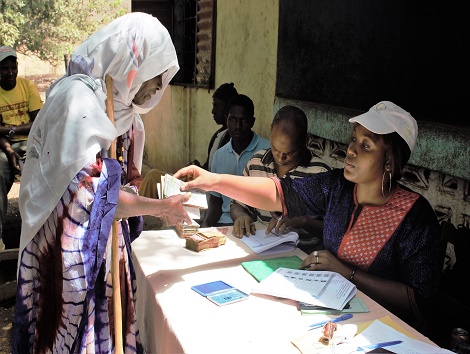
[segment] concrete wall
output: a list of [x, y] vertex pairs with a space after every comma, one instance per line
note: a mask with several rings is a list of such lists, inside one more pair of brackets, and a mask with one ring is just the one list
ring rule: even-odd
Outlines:
[[[275, 90], [279, 0], [231, 0], [217, 2], [215, 81], [215, 88], [225, 82], [233, 82], [238, 91], [249, 96], [254, 102], [256, 119], [254, 130], [262, 136], [269, 138], [271, 121], [273, 117], [273, 106]], [[157, 107], [143, 117], [146, 131], [146, 141], [143, 161], [151, 167], [172, 173], [194, 158], [204, 162], [207, 157], [207, 146], [212, 135], [218, 128], [211, 115], [213, 90], [199, 89], [191, 87], [169, 86], [166, 91], [162, 100]]]

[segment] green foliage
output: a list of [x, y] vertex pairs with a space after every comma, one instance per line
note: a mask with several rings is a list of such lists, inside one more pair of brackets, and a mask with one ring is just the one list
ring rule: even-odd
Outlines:
[[18, 52], [29, 55], [34, 55], [54, 65], [59, 65], [63, 61], [64, 55], [72, 52], [74, 48], [91, 34], [98, 30], [111, 21], [127, 12], [123, 0], [0, 0], [0, 45], [8, 45], [14, 47]]

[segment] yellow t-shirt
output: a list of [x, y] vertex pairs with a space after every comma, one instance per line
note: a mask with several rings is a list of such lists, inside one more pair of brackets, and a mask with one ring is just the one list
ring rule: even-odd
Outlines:
[[[0, 113], [2, 120], [2, 126], [18, 126], [30, 122], [30, 117], [28, 113], [42, 108], [43, 104], [37, 88], [32, 81], [18, 77], [15, 88], [7, 91], [0, 87]], [[19, 135], [15, 135], [10, 141], [18, 141], [27, 140], [27, 136]]]

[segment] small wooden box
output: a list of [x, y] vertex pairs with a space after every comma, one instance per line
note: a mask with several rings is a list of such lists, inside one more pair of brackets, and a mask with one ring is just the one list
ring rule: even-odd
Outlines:
[[216, 229], [212, 229], [208, 231], [201, 231], [194, 234], [186, 239], [186, 248], [198, 252], [208, 249], [215, 248], [225, 244], [226, 242], [226, 238], [225, 234]]

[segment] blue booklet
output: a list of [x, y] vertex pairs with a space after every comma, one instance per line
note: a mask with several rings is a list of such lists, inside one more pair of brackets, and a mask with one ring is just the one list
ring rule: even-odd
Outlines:
[[221, 306], [248, 299], [249, 295], [238, 289], [228, 284], [223, 281], [217, 280], [219, 281], [215, 281], [192, 286], [191, 289], [218, 305]]

